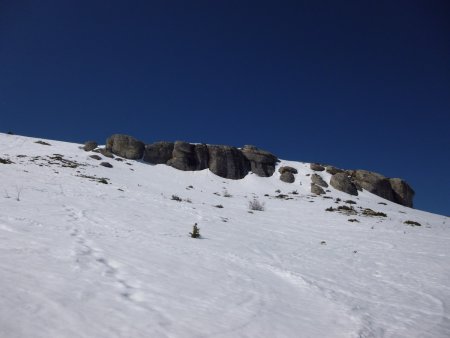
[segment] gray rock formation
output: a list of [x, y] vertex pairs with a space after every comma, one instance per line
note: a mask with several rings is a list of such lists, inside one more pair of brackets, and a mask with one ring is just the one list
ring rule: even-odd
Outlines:
[[317, 163], [311, 163], [310, 165], [310, 169], [314, 170], [315, 171], [323, 171], [326, 169], [323, 166]]
[[287, 183], [293, 183], [295, 182], [295, 178], [292, 172], [288, 171], [284, 171], [280, 176], [280, 180]]
[[106, 149], [114, 154], [115, 154], [124, 158], [131, 159], [141, 159], [143, 156], [145, 147], [144, 143], [130, 136], [126, 135], [118, 134], [114, 134], [107, 139], [106, 144]]
[[88, 141], [84, 143], [83, 149], [86, 151], [91, 151], [98, 147], [98, 146], [97, 142], [93, 141]]
[[241, 179], [247, 175], [251, 167], [250, 162], [243, 154], [240, 150], [234, 147], [229, 146], [213, 145], [208, 145], [207, 147], [209, 155], [208, 166], [211, 171], [215, 174], [221, 177], [232, 179]]
[[108, 168], [113, 168], [113, 166], [108, 162], [101, 162], [100, 165]]
[[251, 167], [251, 171], [259, 176], [264, 177], [268, 177], [272, 176], [275, 171], [275, 166], [278, 160], [276, 156], [275, 156], [269, 152], [265, 151], [253, 146], [247, 145], [242, 149], [243, 156], [244, 155], [250, 163]]
[[358, 194], [356, 187], [349, 177], [348, 174], [344, 173], [335, 173], [331, 178], [330, 182], [331, 186], [335, 188], [336, 189], [349, 194], [357, 196]]
[[293, 174], [297, 174], [298, 173], [297, 169], [294, 168], [289, 166], [284, 166], [280, 167], [278, 171], [279, 171], [280, 174], [283, 174], [285, 172], [289, 172]]
[[321, 187], [323, 187], [327, 188], [328, 186], [328, 185], [323, 179], [320, 175], [314, 173], [313, 175], [312, 173], [311, 179], [312, 183]]
[[351, 177], [355, 184], [366, 190], [383, 198], [393, 201], [394, 197], [392, 188], [388, 179], [382, 175], [377, 173], [364, 170], [355, 170], [351, 172]]
[[320, 195], [325, 194], [325, 191], [319, 186], [317, 184], [311, 183], [311, 193], [313, 193], [317, 195]]
[[146, 145], [145, 147], [143, 161], [153, 164], [165, 164], [172, 158], [172, 154], [174, 147], [174, 142], [154, 142], [156, 143]]
[[196, 145], [180, 141], [176, 141], [174, 147], [171, 159], [167, 161], [167, 164], [177, 169], [187, 171], [191, 171], [202, 170], [208, 168], [208, 148], [204, 145]]
[[205, 169], [209, 167], [209, 151], [207, 145], [203, 144], [196, 144], [194, 150], [195, 154], [195, 158], [197, 166], [197, 170], [201, 170]]
[[93, 154], [94, 155], [90, 155], [89, 157], [96, 160], [101, 160], [102, 159], [99, 155]]
[[411, 188], [407, 182], [399, 178], [393, 178], [389, 179], [390, 184], [393, 191], [393, 201], [402, 205], [413, 208], [413, 198], [415, 193], [413, 189]]
[[330, 175], [335, 175], [333, 174], [344, 172], [342, 169], [337, 168], [333, 166], [328, 166], [330, 165], [326, 166], [326, 172], [332, 174]]

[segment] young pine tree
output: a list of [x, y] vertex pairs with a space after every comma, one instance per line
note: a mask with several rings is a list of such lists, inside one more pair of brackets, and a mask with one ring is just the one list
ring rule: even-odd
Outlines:
[[190, 234], [192, 238], [200, 238], [200, 229], [198, 227], [196, 222], [193, 227], [192, 233], [191, 231]]

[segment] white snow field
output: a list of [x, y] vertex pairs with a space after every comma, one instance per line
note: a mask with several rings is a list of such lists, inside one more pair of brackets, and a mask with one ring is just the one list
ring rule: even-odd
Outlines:
[[[209, 171], [183, 172], [164, 165], [150, 165], [137, 161], [106, 159], [114, 168], [103, 167], [77, 144], [44, 140], [51, 146], [35, 143], [38, 139], [0, 133], [0, 158], [14, 162], [0, 165], [0, 338], [30, 337], [269, 337], [361, 337], [450, 337], [450, 218], [400, 206], [364, 191], [357, 198], [331, 188], [325, 197], [311, 196], [309, 163], [281, 161], [279, 165], [289, 165], [298, 169], [295, 184], [280, 182], [278, 172], [268, 179], [251, 174], [241, 180], [229, 180], [216, 176]], [[326, 211], [330, 206], [335, 208], [350, 199], [356, 202], [357, 215]], [[265, 205], [265, 210], [249, 212], [248, 203], [255, 197]], [[360, 207], [386, 213], [387, 217], [368, 217], [361, 214]], [[202, 239], [193, 239], [189, 235], [194, 223], [198, 223]], [[107, 185], [80, 175], [109, 179]], [[278, 189], [292, 199], [276, 198]], [[419, 222], [421, 226], [405, 225], [406, 220]], [[172, 195], [178, 195], [183, 201], [172, 200]], [[329, 182], [329, 174], [322, 172], [322, 176]]]

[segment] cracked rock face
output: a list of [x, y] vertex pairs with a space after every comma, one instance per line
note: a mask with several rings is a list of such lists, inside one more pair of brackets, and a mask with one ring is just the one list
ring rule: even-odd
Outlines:
[[323, 179], [320, 175], [316, 174], [312, 174], [311, 177], [311, 179], [312, 183], [321, 187], [327, 188], [328, 186], [328, 185]]
[[166, 162], [167, 164], [177, 169], [187, 171], [193, 171], [202, 170], [208, 168], [208, 161], [209, 157], [208, 150], [206, 145], [196, 145], [181, 141], [176, 141], [172, 153], [172, 158]]
[[114, 134], [107, 139], [106, 144], [106, 149], [112, 153], [127, 159], [141, 159], [143, 156], [145, 147], [144, 143], [130, 136], [121, 134]]
[[393, 191], [393, 201], [402, 205], [413, 208], [413, 198], [415, 193], [413, 189], [411, 188], [407, 182], [399, 178], [391, 178], [390, 177], [389, 182]]
[[154, 142], [156, 143], [146, 145], [145, 148], [143, 160], [144, 161], [151, 164], [165, 164], [172, 158], [172, 154], [174, 147], [174, 142]]
[[351, 172], [352, 180], [358, 185], [362, 188], [370, 192], [388, 200], [393, 201], [393, 192], [389, 181], [386, 177], [382, 175], [377, 173], [364, 170], [355, 170]]
[[336, 189], [349, 194], [352, 195], [356, 196], [359, 194], [355, 185], [351, 180], [347, 173], [336, 173], [336, 174], [332, 176], [330, 181], [330, 185]]
[[265, 151], [253, 146], [246, 145], [241, 151], [246, 158], [250, 163], [251, 167], [251, 171], [257, 175], [263, 177], [268, 177], [272, 176], [275, 171], [275, 166], [278, 160], [276, 156], [275, 156], [269, 152]]
[[234, 147], [229, 146], [215, 145], [209, 145], [207, 146], [209, 157], [208, 166], [211, 171], [215, 174], [221, 177], [233, 179], [239, 179], [243, 178], [247, 175], [250, 170], [250, 163], [248, 159], [244, 156], [240, 150]]

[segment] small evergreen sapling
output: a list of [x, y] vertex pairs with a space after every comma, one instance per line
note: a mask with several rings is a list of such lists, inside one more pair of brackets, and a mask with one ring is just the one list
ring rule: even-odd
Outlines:
[[192, 233], [191, 231], [190, 234], [192, 238], [200, 238], [200, 229], [198, 227], [196, 222], [193, 227]]

